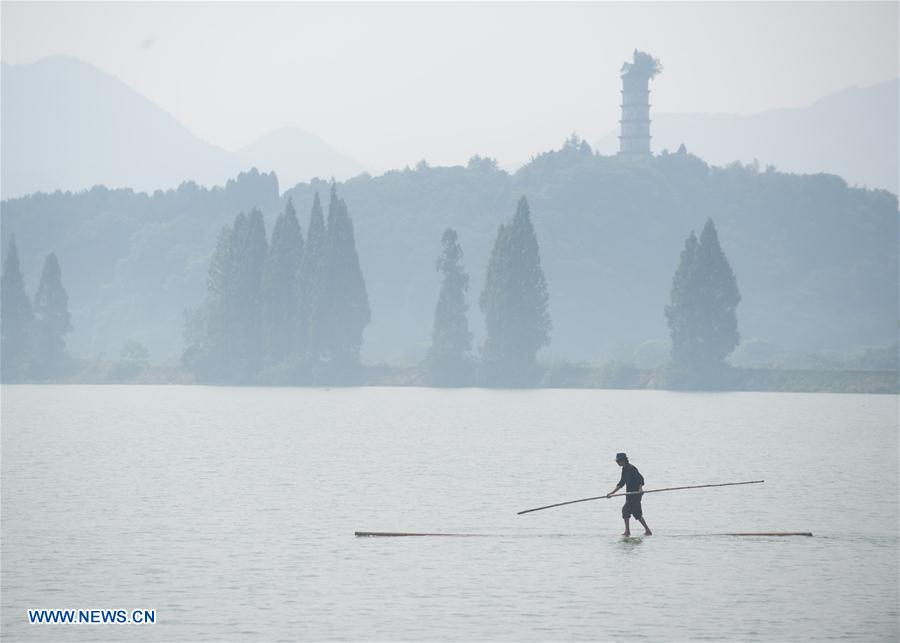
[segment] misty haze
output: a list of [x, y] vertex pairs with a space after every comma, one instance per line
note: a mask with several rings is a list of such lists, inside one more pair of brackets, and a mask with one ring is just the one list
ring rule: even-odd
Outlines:
[[[895, 640], [898, 634], [900, 313], [900, 27], [897, 3], [31, 3], [3, 1], [0, 82], [0, 379], [2, 383], [2, 633], [4, 640], [822, 640]], [[862, 470], [876, 472], [872, 490], [858, 489], [846, 496]], [[641, 619], [629, 617], [628, 594], [642, 597]]]

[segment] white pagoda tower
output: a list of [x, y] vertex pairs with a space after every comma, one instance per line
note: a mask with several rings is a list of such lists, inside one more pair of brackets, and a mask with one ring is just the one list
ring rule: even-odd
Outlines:
[[648, 54], [635, 50], [633, 54], [633, 63], [625, 62], [621, 69], [621, 77], [623, 81], [620, 128], [620, 155], [638, 156], [651, 154], [650, 141], [649, 92], [648, 84], [650, 80], [663, 70], [659, 61]]

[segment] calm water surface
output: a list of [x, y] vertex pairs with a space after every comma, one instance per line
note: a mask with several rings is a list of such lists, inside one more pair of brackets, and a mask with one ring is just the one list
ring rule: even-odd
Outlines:
[[[697, 394], [562, 390], [529, 391], [173, 387], [7, 386], [2, 388], [2, 640], [469, 639], [492, 640], [898, 640], [898, 399], [894, 396], [775, 394]], [[644, 513], [656, 536], [622, 540], [619, 500], [602, 500], [517, 517], [517, 510], [607, 492], [619, 478], [614, 453], [625, 450], [641, 470], [649, 488], [765, 478], [766, 484], [645, 496]], [[28, 625], [27, 608], [155, 608], [157, 625]], [[353, 531], [438, 531], [487, 534], [481, 538], [355, 539]], [[813, 531], [814, 538], [739, 538], [710, 535], [736, 531]]]

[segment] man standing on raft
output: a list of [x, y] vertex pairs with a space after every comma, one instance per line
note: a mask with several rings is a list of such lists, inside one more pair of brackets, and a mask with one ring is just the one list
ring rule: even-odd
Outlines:
[[[627, 492], [634, 492], [643, 491], [644, 479], [636, 467], [629, 463], [626, 453], [616, 453], [616, 462], [622, 469], [620, 480], [614, 489], [608, 493], [607, 497], [611, 496], [624, 486]], [[626, 499], [622, 509], [622, 514], [625, 524], [624, 536], [630, 536], [630, 517], [634, 516], [645, 528], [645, 535], [652, 535], [652, 532], [643, 517], [641, 503], [642, 493], [637, 493], [633, 495], [626, 495]]]

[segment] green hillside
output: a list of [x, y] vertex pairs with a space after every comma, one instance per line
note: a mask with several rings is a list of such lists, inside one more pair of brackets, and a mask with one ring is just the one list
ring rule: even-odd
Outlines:
[[[366, 330], [362, 359], [411, 365], [427, 352], [439, 281], [434, 266], [445, 227], [456, 228], [471, 281], [469, 317], [477, 346], [483, 339], [483, 323], [477, 305], [489, 252], [499, 223], [510, 218], [521, 195], [528, 199], [549, 289], [553, 333], [544, 358], [595, 361], [630, 356], [643, 343], [668, 339], [663, 311], [684, 238], [711, 216], [744, 296], [737, 312], [742, 338], [768, 342], [786, 350], [840, 350], [888, 344], [896, 340], [898, 312], [898, 197], [888, 192], [850, 188], [834, 175], [792, 175], [750, 166], [711, 167], [691, 154], [674, 154], [633, 161], [594, 154], [587, 145], [573, 138], [560, 149], [538, 156], [513, 175], [503, 172], [491, 160], [474, 158], [467, 167], [416, 167], [373, 177], [363, 175], [337, 185], [354, 221], [359, 256], [370, 298], [372, 322]], [[292, 198], [305, 232], [314, 192], [327, 193], [326, 181], [298, 184], [279, 196], [276, 177], [252, 172], [211, 191], [188, 183], [175, 190], [150, 194], [100, 188], [80, 193], [39, 194], [2, 202], [2, 243], [15, 232], [27, 289], [33, 293], [45, 253], [58, 253], [76, 332], [67, 340], [72, 354], [116, 356], [126, 339], [146, 343], [154, 359], [173, 359], [182, 351], [182, 311], [201, 302], [216, 234], [240, 210], [261, 207], [268, 230], [288, 195]]]

